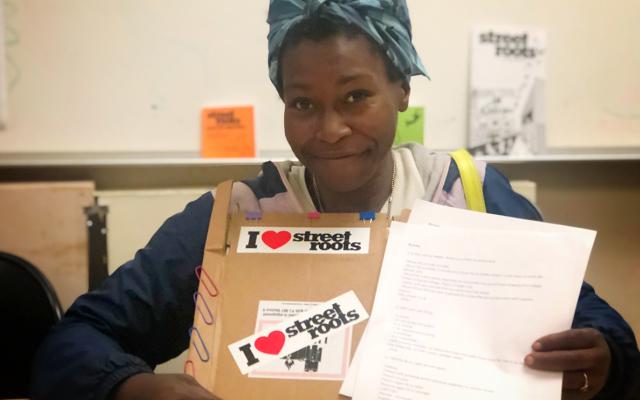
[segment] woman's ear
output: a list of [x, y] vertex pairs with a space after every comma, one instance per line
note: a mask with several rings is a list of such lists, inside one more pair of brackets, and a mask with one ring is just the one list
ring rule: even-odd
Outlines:
[[403, 80], [401, 83], [401, 97], [399, 103], [399, 111], [403, 112], [407, 110], [409, 102], [409, 100], [411, 89], [409, 82], [407, 80]]

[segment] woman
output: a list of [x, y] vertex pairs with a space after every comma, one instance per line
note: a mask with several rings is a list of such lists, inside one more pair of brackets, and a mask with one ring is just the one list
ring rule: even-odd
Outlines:
[[[418, 198], [459, 207], [466, 207], [457, 170], [448, 156], [429, 154], [423, 147], [414, 145], [391, 150], [398, 111], [406, 110], [410, 93], [409, 77], [426, 73], [412, 45], [407, 8], [404, 1], [362, 0], [325, 1], [271, 0], [269, 15], [269, 53], [270, 77], [285, 104], [285, 133], [290, 146], [303, 165], [266, 163], [259, 179], [235, 184], [232, 199], [242, 210], [351, 212], [374, 209], [394, 215]], [[192, 270], [201, 263], [213, 198], [210, 193], [189, 204], [183, 212], [169, 219], [132, 261], [124, 265], [97, 290], [79, 298], [42, 346], [34, 368], [33, 399], [214, 399], [187, 375], [153, 375], [152, 367], [181, 353], [189, 344], [188, 330], [195, 310], [191, 296], [198, 286]], [[532, 344], [532, 353], [523, 356], [527, 367], [564, 372], [564, 399], [621, 398], [628, 394], [639, 361], [634, 335], [621, 317], [584, 284], [572, 330], [543, 337]], [[485, 201], [489, 212], [539, 220], [537, 210], [510, 189], [507, 181], [493, 169], [477, 163], [484, 180]]]

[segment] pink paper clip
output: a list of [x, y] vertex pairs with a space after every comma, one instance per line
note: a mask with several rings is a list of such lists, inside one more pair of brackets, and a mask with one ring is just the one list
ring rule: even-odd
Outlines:
[[189, 376], [195, 377], [195, 366], [192, 360], [187, 360], [184, 365], [184, 369], [183, 370], [184, 374], [191, 375]]
[[[199, 266], [195, 268], [195, 273], [199, 281], [202, 281], [205, 288], [205, 289], [211, 297], [216, 297], [219, 293], [219, 292], [215, 284], [211, 278], [208, 274], [202, 267], [203, 266]], [[205, 278], [207, 279], [203, 281], [200, 276], [204, 273]], [[207, 285], [207, 280], [213, 289], [213, 290]]]
[[191, 339], [193, 340], [193, 332], [195, 332], [196, 333], [200, 343], [202, 351], [198, 348], [198, 346], [194, 341], [194, 347], [198, 356], [202, 362], [208, 362], [210, 358], [210, 356], [209, 352], [197, 327], [193, 326], [191, 326], [189, 334]]
[[320, 219], [321, 216], [320, 212], [310, 212], [307, 214], [307, 218], [311, 220], [315, 220]]
[[[195, 292], [193, 295], [193, 299], [197, 310], [201, 316], [204, 322], [208, 325], [212, 325], [214, 322], [214, 317], [209, 307], [209, 306], [204, 298], [201, 298], [201, 296], [199, 292]], [[200, 303], [204, 304], [204, 308], [205, 308], [208, 315], [208, 320], [207, 317], [203, 312], [198, 304], [198, 300], [200, 297], [201, 299]]]

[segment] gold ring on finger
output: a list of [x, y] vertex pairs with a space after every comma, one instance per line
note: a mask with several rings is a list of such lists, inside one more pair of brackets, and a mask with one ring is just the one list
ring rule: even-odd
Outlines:
[[583, 372], [584, 382], [584, 383], [578, 390], [583, 393], [588, 391], [590, 389], [589, 380], [588, 376], [586, 372]]

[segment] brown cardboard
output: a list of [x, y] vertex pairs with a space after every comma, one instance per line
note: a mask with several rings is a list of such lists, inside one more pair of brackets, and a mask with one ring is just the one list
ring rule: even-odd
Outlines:
[[[220, 238], [219, 234], [212, 235], [213, 226], [225, 226], [224, 218], [211, 223], [203, 264], [204, 271], [199, 288], [200, 296], [204, 297], [215, 316], [215, 324], [207, 325], [197, 311], [193, 322], [208, 349], [209, 361], [202, 362], [193, 346], [202, 346], [197, 335], [193, 333], [189, 355], [185, 370], [196, 378], [200, 384], [225, 400], [272, 399], [338, 399], [341, 381], [316, 381], [261, 379], [250, 378], [241, 374], [228, 349], [228, 345], [253, 334], [259, 300], [307, 301], [324, 302], [353, 289], [367, 311], [371, 311], [388, 232], [387, 216], [379, 215], [375, 221], [359, 221], [359, 214], [322, 214], [320, 219], [311, 220], [304, 214], [264, 214], [261, 220], [246, 220], [243, 215], [237, 213], [230, 216], [228, 227], [227, 250], [223, 250], [209, 242], [211, 238]], [[236, 248], [241, 226], [318, 227], [371, 227], [369, 253], [362, 255], [268, 254], [236, 254]], [[366, 325], [366, 321], [353, 327], [352, 357]], [[211, 277], [219, 291], [219, 296], [210, 297], [205, 286], [206, 276]], [[218, 191], [214, 209], [224, 200]]]

